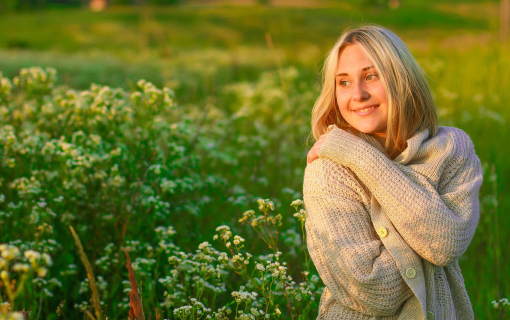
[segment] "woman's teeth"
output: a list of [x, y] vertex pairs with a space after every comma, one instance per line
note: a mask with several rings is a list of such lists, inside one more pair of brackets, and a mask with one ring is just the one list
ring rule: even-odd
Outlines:
[[378, 106], [371, 106], [373, 107], [364, 108], [366, 109], [356, 110], [359, 112], [365, 112], [376, 108]]

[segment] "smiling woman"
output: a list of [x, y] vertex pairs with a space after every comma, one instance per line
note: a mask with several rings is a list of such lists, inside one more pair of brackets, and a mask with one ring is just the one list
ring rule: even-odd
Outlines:
[[479, 217], [478, 193], [482, 180], [480, 161], [467, 134], [456, 128], [438, 127], [435, 107], [428, 87], [420, 68], [401, 40], [392, 31], [376, 26], [365, 26], [344, 32], [325, 61], [323, 89], [312, 111], [312, 132], [317, 141], [310, 151], [304, 179], [303, 192], [307, 215], [306, 225], [308, 250], [326, 287], [322, 296], [318, 319], [475, 319], [458, 262], [473, 237]]
[[382, 144], [384, 145], [386, 127], [388, 116], [388, 100], [385, 88], [375, 68], [360, 46], [356, 45], [350, 45], [345, 48], [341, 54], [338, 63], [336, 78], [336, 101], [342, 117], [348, 123], [358, 131], [371, 134], [381, 139]]
[[[379, 134], [375, 135], [383, 145], [387, 153], [392, 159], [405, 149], [407, 139], [417, 132], [428, 129], [431, 137], [437, 132], [437, 116], [433, 99], [421, 68], [400, 38], [387, 29], [376, 27], [366, 27], [349, 32], [345, 32], [334, 46], [325, 62], [323, 77], [323, 88], [312, 112], [312, 132], [316, 139], [325, 132], [328, 125], [335, 124], [354, 133], [361, 132], [370, 134], [375, 132], [361, 130], [359, 126], [366, 122], [372, 122], [374, 117], [362, 117], [363, 121], [349, 121], [354, 115], [351, 111], [383, 103], [385, 107], [377, 113], [383, 118], [377, 129]], [[352, 100], [346, 108], [345, 103]], [[347, 113], [347, 107], [351, 113]]]

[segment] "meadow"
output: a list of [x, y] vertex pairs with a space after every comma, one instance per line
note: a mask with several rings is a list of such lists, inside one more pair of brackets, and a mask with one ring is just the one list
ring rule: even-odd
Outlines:
[[[195, 2], [169, 7], [113, 7], [97, 14], [84, 9], [47, 10], [0, 15], [0, 38], [0, 240], [2, 279], [1, 298], [16, 311], [29, 310], [29, 319], [128, 319], [131, 284], [124, 251], [129, 253], [146, 319], [260, 319], [264, 318], [313, 319], [323, 285], [308, 258], [304, 244], [303, 223], [306, 215], [300, 202], [306, 155], [310, 142], [310, 112], [320, 89], [320, 70], [322, 59], [345, 27], [362, 22], [378, 23], [395, 31], [404, 40], [428, 76], [440, 118], [440, 124], [459, 127], [470, 135], [484, 168], [480, 222], [473, 242], [459, 262], [477, 319], [503, 319], [510, 315], [504, 299], [495, 309], [493, 302], [510, 296], [510, 259], [506, 248], [510, 242], [508, 182], [509, 172], [510, 112], [505, 103], [510, 100], [510, 44], [498, 41], [498, 3], [487, 1], [417, 1], [394, 10], [360, 1], [346, 3], [338, 1], [301, 2], [303, 6], [279, 6], [222, 5]], [[73, 227], [84, 248], [81, 252], [69, 227]], [[8, 314], [4, 302], [0, 314]]]

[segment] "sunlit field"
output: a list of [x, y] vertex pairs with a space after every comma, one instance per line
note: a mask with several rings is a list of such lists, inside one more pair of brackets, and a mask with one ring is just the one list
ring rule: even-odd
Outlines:
[[[111, 7], [100, 13], [81, 8], [0, 14], [0, 244], [1, 312], [28, 310], [28, 319], [141, 319], [141, 314], [128, 314], [136, 291], [146, 319], [315, 319], [323, 286], [307, 254], [303, 226], [307, 214], [300, 200], [310, 138], [310, 112], [320, 89], [320, 69], [323, 58], [346, 27], [362, 22], [377, 23], [394, 30], [406, 43], [426, 73], [435, 98], [441, 125], [459, 127], [470, 135], [484, 168], [480, 221], [474, 240], [459, 262], [477, 319], [503, 319], [510, 315], [504, 299], [510, 297], [510, 260], [507, 247], [510, 242], [509, 149], [510, 44], [498, 41], [498, 2], [485, 1], [416, 1], [396, 9], [361, 1], [297, 1], [294, 7], [282, 0], [267, 6], [245, 2], [192, 1], [168, 7]], [[133, 290], [132, 274], [140, 290]]]

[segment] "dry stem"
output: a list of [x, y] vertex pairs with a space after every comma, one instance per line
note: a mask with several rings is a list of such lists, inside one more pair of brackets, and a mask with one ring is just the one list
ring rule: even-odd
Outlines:
[[93, 272], [92, 267], [89, 261], [79, 238], [72, 226], [69, 227], [79, 251], [80, 258], [85, 268], [87, 273], [87, 277], [89, 280], [89, 285], [91, 289], [96, 319], [98, 320], [102, 319], [100, 305], [99, 293], [98, 293], [95, 281], [94, 273]]

